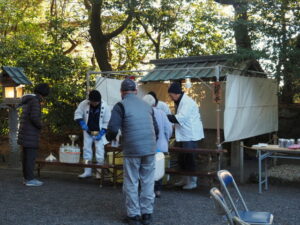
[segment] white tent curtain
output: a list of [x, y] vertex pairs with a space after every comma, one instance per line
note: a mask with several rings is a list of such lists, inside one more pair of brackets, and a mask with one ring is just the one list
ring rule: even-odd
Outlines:
[[121, 87], [122, 80], [106, 78], [98, 76], [96, 79], [96, 87], [95, 87], [101, 94], [102, 98], [110, 107], [111, 109], [117, 102], [121, 101], [120, 87]]
[[267, 133], [273, 132], [278, 130], [278, 111], [277, 88], [276, 80], [261, 78], [237, 76], [238, 75], [227, 75], [226, 92], [224, 119], [224, 134], [226, 142], [234, 141]]

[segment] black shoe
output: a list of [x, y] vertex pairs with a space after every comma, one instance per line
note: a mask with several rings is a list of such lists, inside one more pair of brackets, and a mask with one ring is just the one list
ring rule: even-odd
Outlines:
[[156, 198], [160, 198], [161, 196], [161, 192], [159, 191], [155, 191], [155, 196]]
[[135, 216], [133, 217], [127, 217], [125, 220], [125, 222], [129, 224], [130, 225], [141, 225], [140, 220], [141, 222], [141, 217], [139, 216]]
[[145, 225], [150, 225], [152, 221], [152, 215], [150, 214], [143, 214], [142, 217], [142, 224]]

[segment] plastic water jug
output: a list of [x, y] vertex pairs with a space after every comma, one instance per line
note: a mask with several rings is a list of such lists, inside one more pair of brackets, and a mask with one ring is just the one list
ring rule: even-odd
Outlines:
[[163, 153], [161, 152], [157, 152], [155, 156], [155, 173], [154, 178], [155, 176], [155, 181], [157, 181], [164, 177], [165, 171], [165, 157]]

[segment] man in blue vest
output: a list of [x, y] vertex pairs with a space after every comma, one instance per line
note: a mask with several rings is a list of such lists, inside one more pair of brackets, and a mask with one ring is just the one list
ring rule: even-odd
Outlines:
[[[156, 121], [155, 121], [152, 107], [136, 96], [137, 90], [135, 82], [129, 79], [125, 79], [121, 85], [121, 95], [123, 100], [115, 105], [112, 111], [111, 118], [109, 122], [106, 138], [109, 142], [115, 139], [120, 128], [121, 129], [122, 139], [122, 147], [124, 158], [124, 178], [123, 189], [126, 196], [127, 220], [128, 224], [133, 225], [143, 224], [147, 225], [151, 223], [155, 196], [154, 193], [154, 177], [156, 145], [156, 139], [158, 135], [158, 129]], [[140, 193], [139, 190], [139, 183], [140, 185]]]

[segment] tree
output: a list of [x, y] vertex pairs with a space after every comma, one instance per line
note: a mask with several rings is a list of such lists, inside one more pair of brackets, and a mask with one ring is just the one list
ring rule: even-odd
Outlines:
[[[89, 31], [90, 35], [90, 40], [94, 50], [97, 61], [99, 66], [102, 71], [112, 71], [113, 69], [110, 62], [109, 47], [109, 42], [114, 38], [124, 31], [133, 18], [135, 5], [134, 1], [120, 1], [90, 0], [85, 0], [84, 2], [87, 10], [89, 11], [90, 19]], [[118, 19], [126, 17], [126, 19], [121, 20], [114, 23], [112, 21], [116, 17]]]
[[167, 44], [163, 45], [162, 54], [164, 58], [201, 55], [218, 54], [224, 54], [232, 51], [233, 47], [230, 34], [227, 30], [223, 30], [224, 26], [224, 17], [219, 6], [213, 1], [206, 1], [196, 0], [181, 8], [176, 24], [173, 30], [167, 38], [168, 39]]
[[251, 41], [249, 34], [248, 20], [248, 16], [249, 0], [214, 0], [220, 4], [224, 4], [231, 5], [234, 7], [235, 18], [233, 26], [235, 41], [236, 41], [236, 45], [237, 53], [242, 53], [246, 50], [252, 50], [252, 46]]
[[267, 53], [267, 59], [271, 60], [268, 66], [269, 70], [274, 74], [277, 80], [280, 85], [280, 101], [283, 103], [293, 103], [295, 94], [299, 88], [299, 82], [297, 76], [300, 70], [299, 59], [299, 34], [300, 26], [299, 22], [300, 14], [300, 5], [296, 1], [282, 0], [271, 1], [263, 0], [261, 1], [256, 1], [253, 6], [252, 13], [256, 14], [259, 19], [257, 25], [258, 29], [264, 38], [264, 49]]
[[183, 2], [182, 0], [162, 0], [157, 4], [153, 4], [153, 2], [149, 2], [143, 6], [136, 15], [136, 18], [138, 22], [143, 28], [147, 36], [152, 43], [154, 47], [155, 51], [155, 58], [159, 60], [160, 56], [161, 46], [164, 38], [167, 39], [167, 36], [173, 31], [177, 21], [179, 12], [181, 11]]

